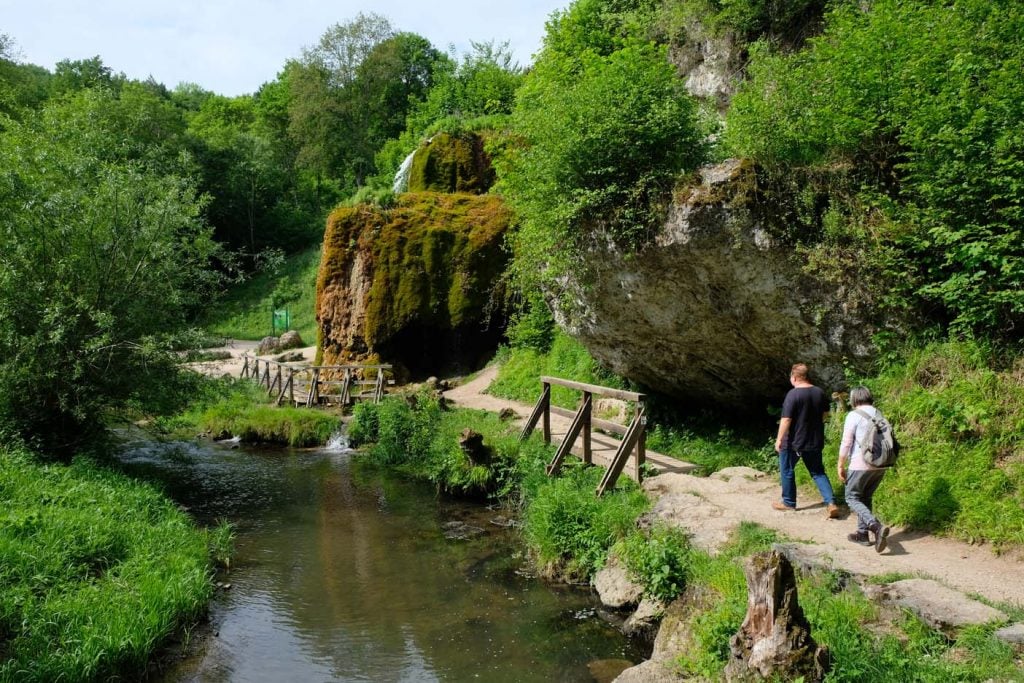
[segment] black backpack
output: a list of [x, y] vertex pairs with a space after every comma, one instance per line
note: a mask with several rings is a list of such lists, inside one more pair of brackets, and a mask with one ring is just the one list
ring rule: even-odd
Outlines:
[[860, 443], [863, 457], [866, 463], [874, 467], [890, 467], [894, 465], [899, 454], [900, 447], [891, 425], [880, 412], [875, 417], [857, 408], [854, 412], [870, 421], [872, 426], [868, 431], [867, 443]]

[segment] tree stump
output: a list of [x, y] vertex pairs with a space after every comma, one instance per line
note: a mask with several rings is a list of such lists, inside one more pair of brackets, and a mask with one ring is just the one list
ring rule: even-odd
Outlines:
[[810, 627], [798, 603], [794, 571], [788, 559], [777, 551], [753, 555], [746, 564], [745, 571], [748, 588], [748, 610], [741, 628], [730, 640], [731, 657], [726, 669], [726, 678], [730, 681], [748, 681], [773, 677], [788, 680], [801, 676], [808, 681], [820, 681], [829, 669], [828, 649], [817, 646], [810, 633]]
[[491, 449], [483, 444], [483, 435], [467, 428], [462, 431], [459, 443], [460, 447], [467, 458], [474, 466], [486, 466], [490, 465], [492, 458]]

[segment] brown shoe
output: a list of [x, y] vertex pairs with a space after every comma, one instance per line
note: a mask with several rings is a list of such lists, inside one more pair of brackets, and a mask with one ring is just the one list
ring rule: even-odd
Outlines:
[[781, 511], [794, 511], [796, 510], [795, 506], [789, 506], [779, 501], [774, 501], [772, 504], [773, 509]]
[[887, 548], [887, 539], [890, 532], [890, 528], [879, 523], [876, 523], [874, 530], [875, 536], [875, 543], [874, 543], [876, 552], [881, 553]]
[[833, 503], [827, 506], [827, 519], [836, 519], [840, 517], [841, 511], [839, 507]]
[[852, 542], [860, 545], [869, 547], [875, 544], [870, 540], [868, 532], [858, 532], [852, 533], [847, 536], [848, 540]]

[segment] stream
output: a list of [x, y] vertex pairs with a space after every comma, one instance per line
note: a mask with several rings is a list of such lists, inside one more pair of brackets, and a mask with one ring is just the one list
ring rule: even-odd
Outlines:
[[204, 443], [162, 443], [138, 441], [125, 446], [120, 459], [128, 473], [156, 483], [204, 525], [225, 519], [235, 526], [236, 540], [231, 569], [216, 578], [222, 584], [210, 606], [209, 634], [197, 638], [163, 675], [161, 681], [375, 681], [595, 681], [588, 664], [609, 659], [644, 660], [644, 651], [620, 633], [589, 590], [546, 583], [533, 576], [516, 529], [508, 527], [502, 510], [437, 497], [432, 487], [368, 466], [343, 448], [316, 450], [263, 449]]

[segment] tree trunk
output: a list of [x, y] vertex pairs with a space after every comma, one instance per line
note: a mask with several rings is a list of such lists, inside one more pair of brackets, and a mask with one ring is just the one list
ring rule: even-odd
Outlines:
[[801, 676], [808, 681], [820, 681], [829, 668], [828, 649], [817, 646], [810, 633], [810, 627], [798, 603], [794, 571], [789, 561], [777, 551], [754, 555], [747, 561], [745, 571], [748, 587], [748, 611], [740, 629], [730, 640], [731, 657], [726, 669], [726, 678], [730, 681], [758, 680], [773, 677], [788, 680]]

